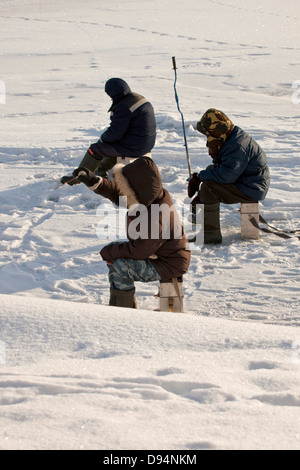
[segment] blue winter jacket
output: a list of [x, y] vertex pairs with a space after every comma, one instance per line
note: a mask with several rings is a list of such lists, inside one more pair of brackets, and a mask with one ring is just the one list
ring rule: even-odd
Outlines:
[[150, 102], [142, 96], [136, 93], [132, 93], [130, 88], [124, 80], [117, 78], [113, 78], [106, 82], [105, 89], [106, 93], [112, 98], [113, 102], [110, 109], [111, 113], [111, 120], [110, 125], [106, 131], [101, 135], [101, 140], [106, 143], [110, 143], [123, 156], [131, 156], [135, 157], [142, 156], [151, 151], [155, 144], [156, 136], [156, 121], [153, 108]]
[[201, 181], [211, 180], [216, 182], [234, 184], [246, 195], [251, 198], [258, 201], [265, 198], [269, 188], [270, 182], [270, 176], [265, 153], [254, 139], [249, 136], [246, 132], [236, 125], [230, 136], [225, 142], [218, 155], [219, 164], [215, 164], [206, 170], [200, 171], [199, 176]]

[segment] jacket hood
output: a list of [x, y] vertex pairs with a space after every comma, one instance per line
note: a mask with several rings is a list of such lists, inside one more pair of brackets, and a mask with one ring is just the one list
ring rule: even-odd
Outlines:
[[127, 204], [129, 208], [134, 204], [142, 204], [147, 207], [163, 195], [163, 187], [159, 171], [156, 165], [151, 158], [142, 157], [125, 166], [121, 164], [115, 166], [113, 171], [116, 184], [121, 194], [127, 197]]
[[128, 94], [132, 92], [129, 86], [123, 79], [117, 78], [111, 78], [106, 82], [105, 87], [105, 92], [115, 101]]

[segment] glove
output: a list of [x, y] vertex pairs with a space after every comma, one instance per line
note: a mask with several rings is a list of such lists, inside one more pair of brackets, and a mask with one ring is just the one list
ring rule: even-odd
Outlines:
[[102, 183], [102, 179], [101, 177], [96, 175], [91, 171], [89, 169], [82, 167], [78, 167], [80, 168], [75, 169], [73, 173], [74, 177], [77, 177], [79, 181], [80, 181], [86, 185], [90, 190], [95, 190]]
[[198, 173], [193, 173], [193, 174], [189, 181], [188, 186], [188, 195], [190, 198], [194, 196], [194, 195], [199, 189], [199, 188], [201, 181]]

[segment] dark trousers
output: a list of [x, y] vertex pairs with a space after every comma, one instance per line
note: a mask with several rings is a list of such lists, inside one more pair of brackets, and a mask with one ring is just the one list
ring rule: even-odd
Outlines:
[[212, 181], [204, 181], [201, 185], [198, 194], [198, 203], [205, 204], [212, 204], [219, 203], [230, 204], [234, 204], [246, 202], [258, 202], [247, 196], [234, 184], [228, 184], [220, 183]]
[[192, 209], [195, 214], [196, 212], [196, 204], [204, 204], [204, 243], [222, 243], [222, 237], [220, 225], [220, 203], [229, 204], [234, 204], [248, 202], [258, 202], [247, 196], [234, 184], [229, 184], [219, 183], [212, 181], [203, 181], [201, 184], [198, 194], [192, 202]]
[[102, 158], [111, 157], [115, 157], [120, 156], [120, 152], [117, 151], [112, 144], [107, 143], [99, 141], [96, 143], [97, 147], [95, 151], [95, 158], [101, 160]]

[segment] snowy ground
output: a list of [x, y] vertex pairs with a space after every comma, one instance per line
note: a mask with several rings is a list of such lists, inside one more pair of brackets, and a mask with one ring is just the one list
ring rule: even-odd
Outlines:
[[160, 169], [164, 185], [179, 205], [186, 201], [187, 169], [180, 116], [174, 101], [172, 56], [176, 56], [179, 75], [177, 89], [185, 119], [193, 172], [210, 164], [204, 139], [192, 126], [209, 106], [219, 108], [257, 139], [268, 155], [272, 184], [267, 198], [260, 206], [261, 213], [271, 224], [284, 229], [299, 229], [300, 131], [300, 102], [296, 80], [300, 80], [299, 35], [300, 5], [291, 0], [282, 3], [266, 0], [252, 6], [233, 0], [169, 1], [75, 1], [2, 0], [0, 8], [1, 37], [0, 62], [0, 138], [1, 203], [0, 290], [0, 449], [210, 449], [299, 449], [300, 437], [300, 325], [299, 240], [285, 240], [263, 233], [259, 242], [241, 241], [239, 206], [222, 206], [223, 245], [194, 250], [190, 269], [184, 280], [184, 315], [155, 312], [157, 285], [137, 285], [138, 311], [108, 307], [107, 269], [97, 253], [106, 241], [97, 238], [100, 215], [111, 206], [83, 186], [56, 188], [62, 175], [75, 169], [86, 149], [108, 124], [109, 99], [103, 92], [104, 82], [115, 75], [126, 79], [133, 90], [146, 96], [154, 104], [159, 132], [153, 156]]

